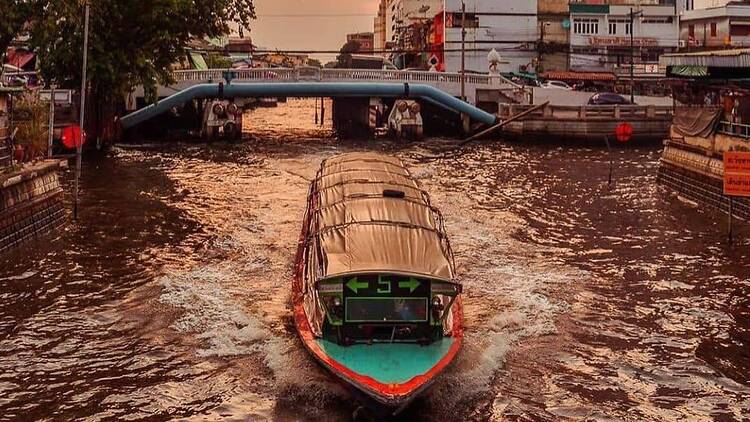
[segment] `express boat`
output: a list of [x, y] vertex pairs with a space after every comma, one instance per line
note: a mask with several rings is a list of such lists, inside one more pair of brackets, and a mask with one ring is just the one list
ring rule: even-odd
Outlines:
[[463, 339], [461, 305], [459, 297], [462, 290], [456, 279], [453, 255], [440, 212], [431, 204], [429, 197], [398, 158], [372, 153], [353, 153], [325, 159], [311, 185], [296, 260], [293, 294], [295, 322], [304, 345], [320, 363], [361, 397], [392, 414], [397, 413], [432, 384], [456, 357]]

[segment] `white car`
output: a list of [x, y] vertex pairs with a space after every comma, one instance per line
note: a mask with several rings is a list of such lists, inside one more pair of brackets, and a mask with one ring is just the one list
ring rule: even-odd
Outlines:
[[541, 87], [549, 88], [567, 90], [573, 90], [573, 88], [566, 83], [561, 81], [551, 80], [550, 80], [543, 83]]

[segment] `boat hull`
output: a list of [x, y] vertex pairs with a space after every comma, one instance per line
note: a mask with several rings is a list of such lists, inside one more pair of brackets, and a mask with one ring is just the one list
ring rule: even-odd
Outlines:
[[[303, 306], [302, 277], [304, 264], [303, 257], [304, 240], [306, 235], [303, 230], [297, 255], [293, 285], [293, 307], [295, 324], [303, 344], [310, 354], [324, 367], [347, 386], [364, 395], [369, 401], [368, 405], [378, 407], [390, 414], [397, 414], [434, 383], [440, 374], [452, 363], [461, 347], [463, 339], [462, 316], [462, 305], [459, 297], [453, 305], [453, 324], [450, 336], [430, 345], [378, 343], [371, 345], [361, 344], [345, 347], [316, 337], [313, 332]], [[355, 395], [362, 399], [360, 394]]]

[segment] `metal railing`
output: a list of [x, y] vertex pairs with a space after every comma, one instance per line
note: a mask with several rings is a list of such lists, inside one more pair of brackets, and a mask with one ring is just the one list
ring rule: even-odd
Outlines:
[[[526, 118], [559, 119], [602, 120], [620, 120], [635, 119], [642, 120], [646, 119], [663, 120], [671, 120], [673, 113], [673, 108], [670, 106], [640, 106], [636, 105], [610, 106], [592, 106], [588, 105], [576, 106], [548, 105], [532, 113]], [[501, 118], [506, 118], [525, 111], [535, 106], [532, 105], [525, 105], [507, 104], [500, 107], [499, 114]]]
[[[276, 81], [283, 82], [312, 81], [330, 82], [337, 81], [386, 81], [428, 83], [442, 83], [461, 84], [461, 73], [385, 70], [351, 69], [285, 68], [258, 68], [256, 69], [221, 69], [199, 70], [180, 70], [172, 73], [176, 82], [222, 81], [227, 73], [231, 73], [234, 79], [241, 81]], [[501, 76], [466, 74], [465, 78], [466, 84], [477, 85], [497, 86], [507, 84], [517, 88], [516, 84]]]
[[729, 122], [727, 121], [720, 121], [718, 128], [718, 132], [729, 135], [750, 139], [750, 125]]

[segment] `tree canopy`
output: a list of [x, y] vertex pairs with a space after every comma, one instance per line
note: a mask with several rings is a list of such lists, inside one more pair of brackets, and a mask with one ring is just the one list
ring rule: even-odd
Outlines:
[[[231, 23], [247, 29], [255, 17], [254, 0], [89, 0], [91, 4], [89, 70], [92, 89], [101, 94], [117, 95], [126, 93], [135, 86], [142, 85], [151, 90], [160, 82], [168, 82], [170, 78], [170, 66], [186, 54], [186, 46], [191, 39], [220, 37], [229, 33]], [[54, 78], [60, 86], [80, 86], [80, 66], [82, 55], [84, 16], [80, 0], [48, 0], [32, 15], [31, 44], [39, 54], [42, 73], [47, 79]]]
[[361, 46], [357, 41], [352, 40], [345, 43], [340, 50], [340, 53], [337, 58], [338, 67], [342, 67], [344, 68], [351, 67], [351, 63], [352, 59], [351, 55], [360, 52]]

